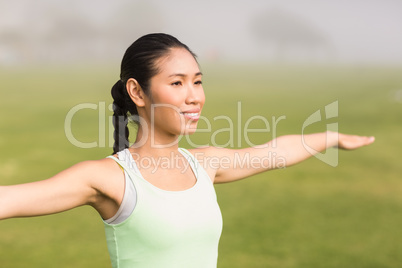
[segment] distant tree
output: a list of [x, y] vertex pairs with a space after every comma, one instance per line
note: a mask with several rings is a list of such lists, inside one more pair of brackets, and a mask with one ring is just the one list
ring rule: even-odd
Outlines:
[[51, 48], [52, 54], [47, 56], [56, 60], [66, 60], [89, 59], [94, 56], [93, 45], [96, 43], [97, 39], [98, 30], [85, 15], [80, 13], [78, 9], [73, 11], [66, 12], [61, 9], [63, 8], [58, 8], [57, 10], [53, 10], [52, 14], [48, 16], [48, 20], [51, 22], [51, 26], [44, 37], [43, 40], [47, 47]]
[[9, 29], [2, 29], [0, 32], [0, 65], [15, 64], [19, 63], [25, 59], [31, 57], [29, 50], [26, 44], [24, 36], [16, 32]]
[[125, 47], [131, 42], [132, 42], [142, 35], [153, 32], [162, 32], [166, 23], [162, 13], [158, 9], [156, 6], [149, 2], [145, 1], [125, 1], [116, 12], [111, 14], [110, 19], [106, 20], [104, 26], [108, 36], [115, 40], [125, 43], [121, 44]]
[[258, 42], [273, 49], [276, 60], [287, 60], [297, 51], [306, 55], [312, 54], [311, 56], [319, 49], [325, 49], [329, 47], [329, 42], [325, 35], [315, 26], [304, 19], [281, 9], [276, 8], [261, 12], [254, 17], [251, 23], [252, 29], [252, 33]]

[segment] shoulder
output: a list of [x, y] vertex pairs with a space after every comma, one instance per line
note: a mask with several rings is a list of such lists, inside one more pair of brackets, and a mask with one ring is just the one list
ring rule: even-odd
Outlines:
[[121, 169], [120, 169], [118, 164], [112, 159], [108, 158], [102, 158], [104, 159], [94, 160], [89, 160], [77, 163], [72, 168], [81, 170], [79, 171], [87, 174], [92, 176], [89, 177], [102, 177], [110, 175], [114, 175], [117, 173], [121, 173]]

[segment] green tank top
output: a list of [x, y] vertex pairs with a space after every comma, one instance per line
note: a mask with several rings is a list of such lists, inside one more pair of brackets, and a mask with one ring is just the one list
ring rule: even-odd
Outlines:
[[171, 267], [178, 268], [210, 268], [217, 267], [218, 245], [222, 229], [222, 218], [213, 185], [208, 175], [192, 154], [183, 148], [178, 149], [188, 161], [197, 179], [194, 186], [184, 191], [168, 191], [158, 188], [147, 181], [136, 170], [129, 166], [127, 161], [123, 161], [111, 156], [127, 173], [134, 184], [137, 194], [137, 201], [134, 211], [125, 221], [114, 225], [104, 222], [107, 244], [113, 268], [167, 268]]

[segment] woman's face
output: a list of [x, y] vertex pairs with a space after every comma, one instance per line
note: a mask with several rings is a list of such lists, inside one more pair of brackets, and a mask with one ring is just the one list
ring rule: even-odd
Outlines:
[[151, 78], [150, 84], [151, 98], [147, 100], [146, 110], [150, 120], [153, 133], [162, 133], [174, 136], [194, 133], [205, 101], [205, 97], [202, 84], [202, 74], [197, 63], [192, 54], [185, 49], [181, 48], [173, 48], [167, 57], [162, 58], [158, 63], [159, 73], [155, 76]]

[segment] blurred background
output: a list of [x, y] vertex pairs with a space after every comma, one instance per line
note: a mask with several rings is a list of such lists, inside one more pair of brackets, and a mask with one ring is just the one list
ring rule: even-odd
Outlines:
[[[347, 1], [290, 0], [184, 1], [131, 0], [103, 1], [0, 0], [0, 152], [0, 186], [45, 179], [80, 161], [102, 158], [111, 153], [110, 89], [119, 78], [119, 65], [125, 50], [138, 37], [151, 32], [168, 32], [186, 44], [197, 54], [204, 76], [203, 82], [207, 100], [202, 114], [213, 124], [210, 133], [197, 133], [180, 141], [182, 147], [210, 143], [212, 139], [219, 145], [242, 147], [247, 145], [241, 130], [248, 119], [256, 115], [270, 119], [284, 116], [276, 130], [249, 134], [248, 139], [255, 144], [266, 142], [276, 135], [301, 134], [303, 124], [308, 117], [320, 109], [323, 119], [308, 127], [305, 132], [325, 131], [328, 124], [336, 123], [341, 132], [376, 136], [376, 142], [371, 146], [351, 152], [339, 152], [338, 166], [332, 167], [314, 158], [294, 167], [260, 174], [239, 182], [215, 186], [225, 223], [220, 245], [218, 267], [341, 267], [399, 267], [402, 262], [402, 181], [401, 152], [402, 116], [402, 2], [397, 0]], [[25, 219], [11, 219], [0, 222], [0, 267], [110, 267], [102, 221], [93, 209], [86, 207], [55, 215]], [[65, 119], [70, 110], [80, 104], [96, 105], [94, 109], [82, 109], [74, 115], [68, 130], [81, 142], [96, 144], [91, 148], [79, 148], [68, 140]], [[325, 119], [325, 106], [338, 100], [338, 118]], [[233, 119], [235, 132], [224, 131], [212, 136], [215, 131], [232, 127], [226, 121], [215, 118], [223, 115]], [[247, 127], [258, 129], [266, 127], [262, 121], [255, 120]], [[206, 125], [200, 121], [199, 128], [206, 129]]]
[[242, 61], [326, 63], [340, 63], [357, 64], [378, 63], [397, 64], [402, 61], [402, 19], [400, 15], [402, 3], [396, 0], [374, 1], [319, 1], [315, 0], [293, 1], [256, 0], [252, 1], [217, 1], [207, 0], [202, 2], [173, 0], [169, 1], [135, 1], [121, 0], [117, 1], [73, 0], [68, 2], [62, 1], [39, 0], [34, 2], [26, 0], [8, 1], [2, 0], [0, 4], [1, 9], [0, 26], [0, 63], [4, 66], [9, 66], [45, 63], [60, 64], [82, 62], [96, 62], [115, 61], [121, 57], [122, 53], [137, 37], [150, 32], [165, 32], [173, 34], [196, 51], [202, 60]]

